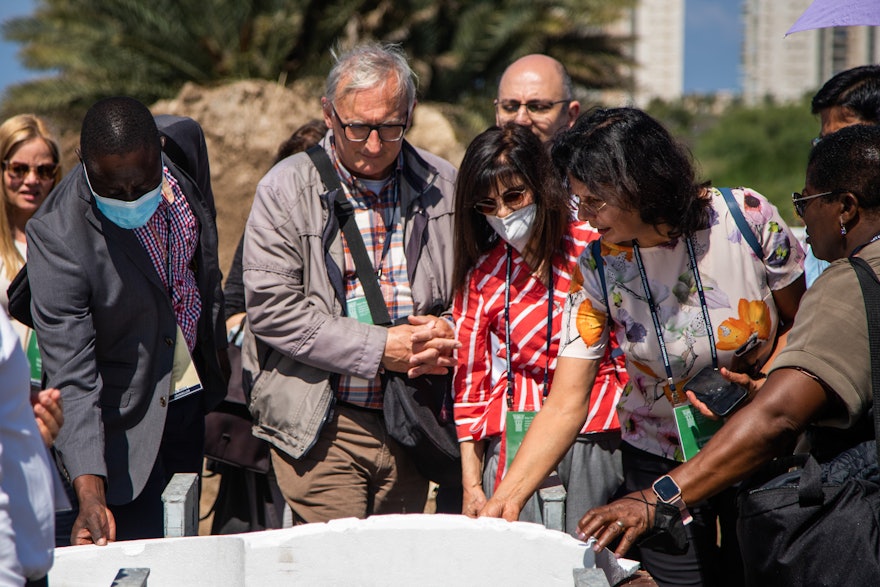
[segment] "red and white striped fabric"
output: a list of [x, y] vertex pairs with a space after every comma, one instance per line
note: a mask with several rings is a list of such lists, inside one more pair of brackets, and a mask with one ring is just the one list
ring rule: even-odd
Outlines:
[[[502, 241], [480, 260], [470, 275], [467, 290], [456, 295], [453, 308], [457, 339], [461, 344], [454, 380], [454, 412], [459, 440], [480, 440], [503, 433], [507, 410], [506, 338], [504, 312], [505, 301], [507, 246]], [[554, 290], [551, 345], [547, 354], [548, 290], [533, 274], [519, 253], [512, 249], [512, 271], [510, 287], [511, 363], [515, 384], [513, 409], [519, 411], [539, 411], [542, 403], [545, 368], [549, 368], [549, 384], [555, 370], [563, 309], [578, 256], [598, 234], [588, 223], [572, 221], [567, 239], [570, 246], [565, 258], [557, 257], [553, 267]], [[620, 429], [615, 408], [627, 379], [622, 357], [617, 357], [617, 368], [606, 354], [593, 387], [589, 414], [581, 433], [587, 433]]]

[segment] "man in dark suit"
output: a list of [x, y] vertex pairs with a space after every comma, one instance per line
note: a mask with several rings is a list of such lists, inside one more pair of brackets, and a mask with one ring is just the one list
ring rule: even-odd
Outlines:
[[81, 163], [66, 176], [27, 226], [28, 264], [34, 322], [49, 386], [60, 388], [65, 406], [65, 424], [55, 444], [63, 474], [73, 485], [79, 510], [70, 535], [72, 544], [105, 544], [109, 541], [163, 536], [162, 491], [173, 473], [202, 471], [204, 414], [224, 397], [226, 384], [219, 353], [226, 353], [214, 207], [204, 137], [198, 123], [182, 117], [154, 117], [142, 103], [128, 97], [102, 99], [91, 107], [84, 118], [80, 140]]

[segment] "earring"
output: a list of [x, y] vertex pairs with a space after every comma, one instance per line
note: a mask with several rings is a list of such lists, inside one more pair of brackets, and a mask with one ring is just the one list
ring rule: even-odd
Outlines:
[[841, 236], [845, 236], [847, 234], [847, 230], [845, 225], [841, 219], [840, 226], [840, 232]]

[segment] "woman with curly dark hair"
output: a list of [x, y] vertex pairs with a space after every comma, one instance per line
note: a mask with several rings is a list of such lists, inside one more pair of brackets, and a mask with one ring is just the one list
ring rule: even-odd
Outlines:
[[[590, 111], [558, 138], [551, 151], [555, 166], [567, 177], [571, 191], [579, 200], [579, 217], [588, 221], [601, 233], [600, 245], [582, 254], [568, 300], [555, 380], [546, 405], [533, 423], [512, 467], [483, 513], [510, 518], [570, 444], [586, 412], [592, 383], [610, 332], [615, 332], [625, 355], [629, 382], [617, 407], [621, 428], [625, 492], [643, 491], [645, 502], [667, 501], [686, 526], [675, 525], [688, 540], [683, 553], [671, 554], [643, 545], [636, 555], [659, 584], [692, 585], [742, 584], [742, 570], [735, 539], [733, 495], [728, 492], [686, 508], [666, 473], [695, 453], [711, 434], [712, 412], [683, 387], [701, 371], [723, 381], [728, 369], [758, 376], [782, 346], [804, 290], [802, 249], [774, 206], [749, 187], [720, 191], [696, 180], [689, 154], [653, 117], [631, 107]], [[623, 536], [627, 527], [621, 521], [612, 527]], [[719, 517], [721, 524], [721, 547], [717, 542]]]

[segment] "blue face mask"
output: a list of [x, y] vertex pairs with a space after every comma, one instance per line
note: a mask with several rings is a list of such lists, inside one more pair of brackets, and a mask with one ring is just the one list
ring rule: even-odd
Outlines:
[[105, 217], [118, 226], [125, 229], [133, 229], [143, 227], [156, 211], [160, 203], [163, 182], [161, 179], [157, 187], [145, 193], [133, 201], [123, 201], [98, 195], [91, 186], [87, 171], [83, 165], [85, 177], [90, 190], [96, 202], [98, 208]]

